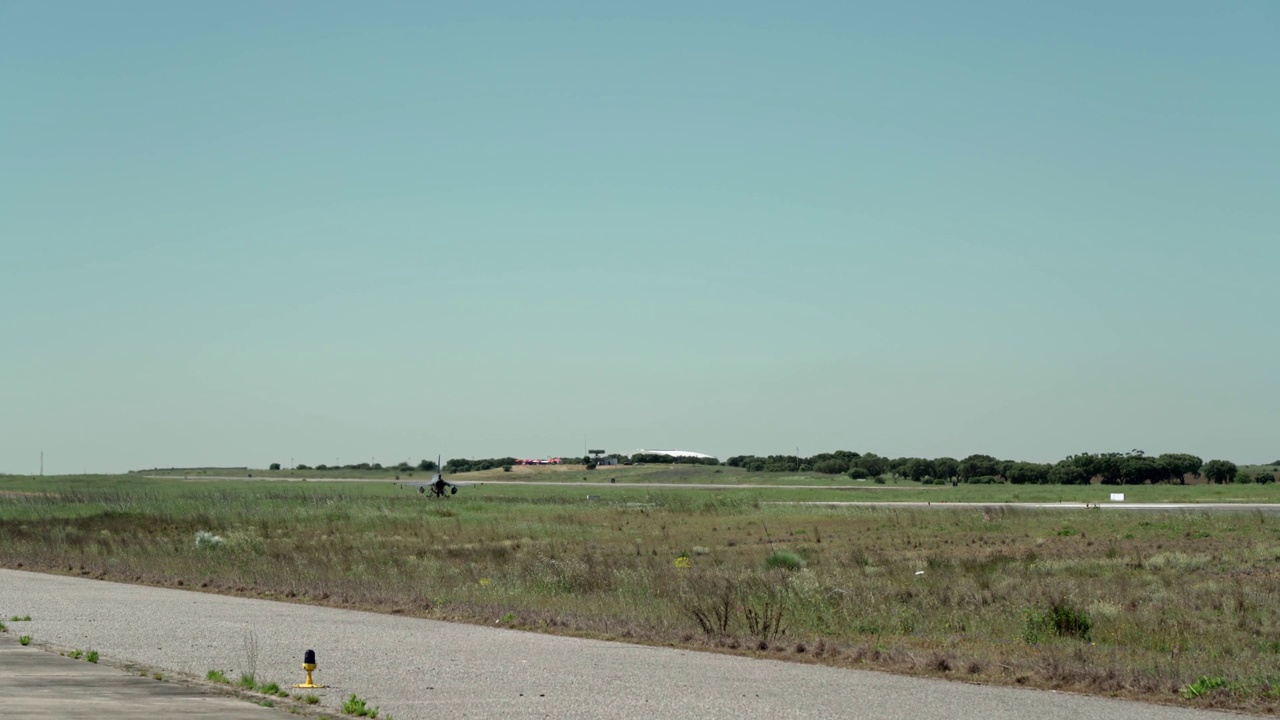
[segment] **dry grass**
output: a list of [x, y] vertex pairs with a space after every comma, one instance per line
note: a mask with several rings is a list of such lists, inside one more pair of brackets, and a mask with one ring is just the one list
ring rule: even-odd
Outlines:
[[[546, 630], [990, 682], [1033, 685], [1202, 706], [1272, 712], [1280, 679], [1280, 571], [1280, 520], [1261, 514], [1144, 513], [887, 509], [762, 506], [748, 494], [652, 492], [643, 503], [578, 502], [563, 494], [430, 502], [373, 488], [328, 485], [133, 483], [105, 480], [73, 490], [0, 497], [0, 564], [135, 582]], [[1202, 677], [1222, 678], [1225, 685], [1186, 699], [1181, 691]], [[766, 561], [781, 550], [803, 559], [803, 569], [769, 568]], [[216, 534], [220, 542], [196, 543], [197, 532]]]

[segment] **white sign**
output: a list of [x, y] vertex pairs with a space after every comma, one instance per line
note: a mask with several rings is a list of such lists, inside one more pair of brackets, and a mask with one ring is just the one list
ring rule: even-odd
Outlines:
[[1114, 502], [1123, 502], [1125, 499], [1125, 495], [1122, 493], [1110, 493], [1110, 500]]

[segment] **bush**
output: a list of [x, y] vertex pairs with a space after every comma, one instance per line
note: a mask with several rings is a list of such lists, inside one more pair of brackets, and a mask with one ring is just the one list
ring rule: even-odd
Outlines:
[[280, 463], [271, 463], [269, 467], [269, 470], [274, 471], [278, 471], [282, 468], [281, 467]]
[[853, 467], [848, 470], [846, 474], [850, 479], [857, 480], [864, 480], [869, 479], [870, 475], [868, 471], [860, 467]]
[[800, 556], [793, 552], [784, 550], [780, 550], [772, 553], [766, 560], [766, 566], [770, 568], [781, 568], [789, 570], [797, 570], [802, 569], [806, 566], [806, 562]]
[[207, 531], [197, 531], [195, 538], [195, 544], [197, 548], [209, 550], [216, 549], [224, 543], [224, 538]]
[[1227, 687], [1228, 683], [1224, 678], [1211, 676], [1202, 676], [1195, 682], [1182, 689], [1181, 694], [1188, 699], [1193, 699], [1204, 695], [1213, 690]]
[[1045, 612], [1038, 612], [1031, 608], [1026, 611], [1023, 635], [1023, 640], [1029, 644], [1036, 644], [1050, 635], [1077, 639], [1086, 641], [1090, 639], [1092, 628], [1092, 620], [1087, 613], [1071, 606], [1064, 600], [1056, 600]]

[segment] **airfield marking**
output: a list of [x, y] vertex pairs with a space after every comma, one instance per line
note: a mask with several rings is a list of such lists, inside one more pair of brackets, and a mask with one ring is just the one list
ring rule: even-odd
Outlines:
[[886, 502], [868, 501], [766, 501], [762, 504], [813, 506], [948, 509], [979, 509], [992, 508], [1085, 510], [1176, 511], [1238, 512], [1251, 510], [1272, 513], [1280, 512], [1280, 503], [1140, 503], [1063, 501], [1059, 502], [965, 502], [942, 501], [937, 502], [917, 501]]

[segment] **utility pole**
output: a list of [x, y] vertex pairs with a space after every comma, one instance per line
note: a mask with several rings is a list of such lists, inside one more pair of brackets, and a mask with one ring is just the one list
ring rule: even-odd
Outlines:
[[40, 453], [40, 476], [44, 476], [43, 467], [43, 456], [44, 454], [42, 450]]

